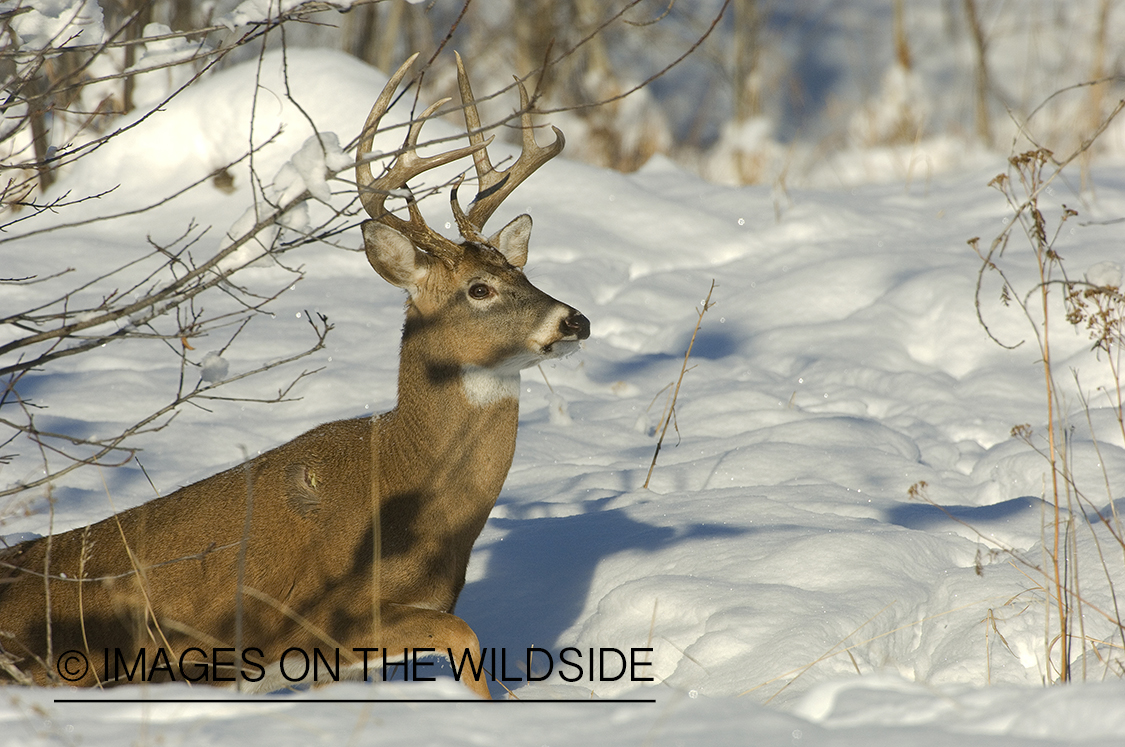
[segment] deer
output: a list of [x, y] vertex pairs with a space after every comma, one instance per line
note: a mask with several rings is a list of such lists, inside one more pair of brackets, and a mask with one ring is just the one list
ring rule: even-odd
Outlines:
[[[383, 280], [407, 292], [395, 408], [380, 415], [325, 423], [242, 464], [88, 526], [14, 545], [0, 555], [0, 678], [30, 684], [107, 685], [123, 679], [115, 664], [123, 662], [156, 680], [179, 679], [186, 659], [191, 680], [228, 683], [249, 691], [276, 690], [290, 682], [282, 660], [291, 649], [342, 651], [350, 678], [374, 678], [368, 657], [387, 663], [418, 649], [449, 657], [455, 670], [482, 660], [477, 634], [453, 612], [465, 582], [470, 554], [507, 477], [517, 441], [520, 370], [576, 350], [591, 333], [588, 318], [534, 286], [523, 273], [533, 221], [524, 213], [488, 237], [484, 224], [514, 189], [564, 148], [565, 138], [556, 127], [551, 145], [536, 144], [528, 92], [520, 82], [522, 151], [505, 170], [492, 165], [463, 60], [455, 60], [469, 145], [422, 158], [417, 151], [421, 127], [448, 99], [436, 102], [410, 123], [402, 148], [376, 179], [372, 171], [372, 139], [415, 55], [391, 76], [370, 111], [359, 139], [355, 172], [359, 199], [368, 216], [361, 226], [367, 260]], [[472, 155], [479, 191], [466, 213], [452, 187], [450, 201], [462, 241], [447, 238], [427, 225], [407, 183], [430, 170]], [[476, 696], [491, 698], [486, 677], [477, 672], [460, 678]], [[387, 210], [387, 197], [405, 195], [408, 218]]]

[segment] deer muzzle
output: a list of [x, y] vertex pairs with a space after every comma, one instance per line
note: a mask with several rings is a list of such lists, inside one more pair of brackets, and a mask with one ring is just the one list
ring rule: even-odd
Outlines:
[[559, 331], [564, 339], [573, 338], [580, 341], [589, 338], [590, 334], [590, 322], [584, 315], [574, 309], [570, 309], [570, 313], [560, 321]]

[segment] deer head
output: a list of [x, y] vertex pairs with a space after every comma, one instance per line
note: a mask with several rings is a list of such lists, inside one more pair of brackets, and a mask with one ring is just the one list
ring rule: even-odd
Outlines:
[[[519, 370], [572, 351], [589, 335], [589, 322], [583, 315], [532, 286], [522, 271], [527, 259], [532, 223], [530, 215], [520, 215], [490, 237], [484, 234], [484, 225], [507, 196], [535, 170], [562, 151], [565, 138], [555, 127], [555, 140], [548, 148], [537, 145], [531, 123], [529, 95], [519, 82], [523, 147], [520, 157], [506, 169], [495, 169], [486, 150], [492, 139], [482, 135], [479, 116], [461, 57], [457, 55], [458, 77], [470, 145], [424, 158], [416, 152], [422, 125], [448, 98], [431, 105], [410, 127], [399, 156], [377, 180], [371, 173], [370, 157], [373, 136], [415, 54], [391, 77], [367, 118], [358, 151], [356, 174], [361, 202], [371, 219], [362, 224], [366, 250], [371, 265], [384, 279], [409, 293], [404, 354], [415, 336], [441, 344], [441, 350], [431, 350], [431, 366], [462, 374], [469, 400], [479, 405], [513, 393]], [[455, 243], [427, 226], [407, 182], [423, 172], [472, 154], [479, 189], [466, 214], [457, 200], [458, 185], [451, 189], [451, 206], [463, 240]], [[385, 209], [386, 199], [393, 194], [405, 197], [410, 218], [406, 220]], [[461, 338], [456, 346], [448, 344], [451, 338]]]

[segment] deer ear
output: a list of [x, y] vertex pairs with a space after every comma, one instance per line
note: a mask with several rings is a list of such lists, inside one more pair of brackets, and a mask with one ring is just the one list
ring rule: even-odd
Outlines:
[[404, 289], [413, 297], [422, 280], [428, 272], [430, 257], [418, 249], [402, 234], [386, 225], [369, 219], [362, 224], [362, 228], [368, 260], [377, 273], [391, 284]]
[[498, 249], [511, 265], [522, 268], [526, 263], [532, 223], [531, 217], [524, 213], [513, 220], [489, 239], [489, 244]]

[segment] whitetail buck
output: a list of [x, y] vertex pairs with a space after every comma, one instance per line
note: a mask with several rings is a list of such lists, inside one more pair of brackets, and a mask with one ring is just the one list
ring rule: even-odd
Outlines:
[[[420, 127], [442, 102], [427, 109], [410, 127], [401, 155], [376, 180], [370, 168], [372, 137], [413, 57], [392, 76], [367, 118], [358, 151], [356, 174], [361, 201], [371, 218], [362, 225], [368, 260], [381, 277], [409, 293], [400, 357], [397, 407], [377, 417], [329, 422], [244, 464], [82, 529], [17, 545], [0, 556], [0, 676], [27, 682], [94, 685], [104, 677], [105, 656], [135, 667], [144, 651], [143, 674], [179, 677], [177, 657], [188, 656], [189, 673], [230, 680], [246, 661], [258, 664], [243, 680], [266, 674], [255, 690], [285, 685], [276, 665], [288, 648], [343, 652], [344, 662], [360, 660], [354, 648], [387, 649], [387, 660], [403, 650], [429, 649], [480, 658], [478, 638], [465, 622], [451, 613], [463, 586], [471, 549], [500, 491], [512, 461], [517, 430], [519, 370], [574, 350], [589, 334], [588, 319], [534, 287], [523, 274], [532, 220], [523, 214], [488, 238], [483, 225], [512, 190], [564, 147], [561, 132], [548, 148], [535, 144], [526, 91], [520, 86], [524, 150], [504, 171], [492, 167], [467, 78], [458, 57], [459, 81], [470, 145], [424, 158], [416, 153]], [[467, 214], [450, 198], [464, 242], [455, 243], [427, 227], [412, 197], [408, 197], [409, 221], [384, 210], [388, 195], [410, 194], [406, 183], [426, 171], [468, 155], [474, 158], [480, 189]], [[489, 698], [488, 685], [468, 675], [465, 682], [478, 695]], [[75, 651], [88, 659], [89, 671], [82, 676]], [[379, 665], [379, 652], [371, 654], [372, 674]]]

